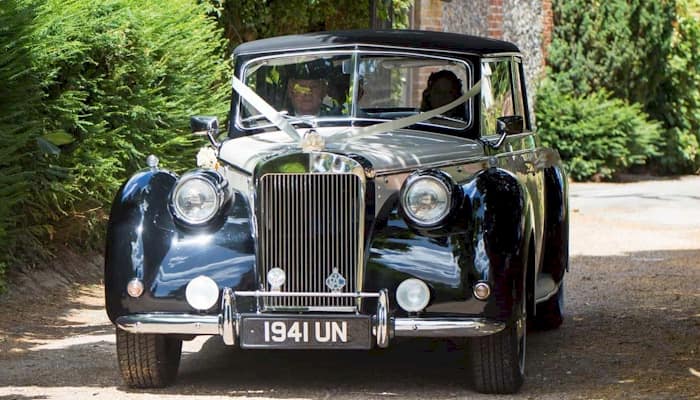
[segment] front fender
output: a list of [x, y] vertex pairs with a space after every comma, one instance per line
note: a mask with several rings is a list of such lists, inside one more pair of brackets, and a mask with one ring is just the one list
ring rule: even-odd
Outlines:
[[[482, 316], [502, 320], [508, 320], [521, 314], [519, 306], [524, 294], [524, 280], [528, 257], [528, 245], [532, 229], [529, 198], [524, 187], [514, 175], [504, 170], [493, 168], [483, 171], [461, 184], [464, 199], [445, 226], [430, 231], [414, 229], [401, 217], [398, 198], [385, 202], [385, 210], [380, 210], [368, 252], [367, 271], [362, 287], [369, 291], [385, 288], [389, 289], [393, 313], [398, 316], [406, 315], [396, 304], [394, 291], [404, 279], [412, 277], [425, 281], [431, 289], [432, 300], [423, 315]], [[486, 281], [492, 286], [492, 294], [486, 302], [473, 297], [473, 285], [480, 281]]]
[[566, 175], [561, 165], [554, 165], [544, 170], [545, 190], [547, 209], [545, 217], [545, 234], [543, 260], [543, 272], [550, 274], [556, 283], [560, 282], [569, 266], [569, 217], [568, 184]]
[[[137, 173], [120, 188], [113, 203], [107, 230], [105, 257], [105, 293], [107, 314], [113, 322], [120, 316], [135, 313], [160, 312], [196, 312], [185, 301], [185, 287], [190, 280], [200, 275], [205, 275], [215, 280], [221, 289], [225, 286], [238, 290], [255, 290], [255, 266], [254, 244], [251, 232], [249, 207], [244, 197], [236, 195], [230, 206], [223, 214], [220, 221], [213, 223], [211, 228], [197, 231], [189, 230], [175, 222], [168, 206], [170, 193], [177, 180], [175, 175], [163, 170], [149, 170]], [[144, 293], [138, 299], [127, 296], [126, 285], [133, 278], [141, 279], [145, 288]], [[218, 308], [214, 306], [210, 313], [218, 313]]]
[[522, 310], [520, 306], [526, 295], [525, 282], [530, 256], [529, 252], [533, 229], [530, 199], [527, 190], [514, 174], [502, 169], [490, 168], [477, 175], [476, 179], [465, 190], [471, 200], [473, 211], [473, 237], [472, 241], [475, 269], [481, 272], [483, 281], [488, 281], [492, 288], [492, 296], [487, 300], [484, 312], [487, 316], [503, 320], [520, 317]]

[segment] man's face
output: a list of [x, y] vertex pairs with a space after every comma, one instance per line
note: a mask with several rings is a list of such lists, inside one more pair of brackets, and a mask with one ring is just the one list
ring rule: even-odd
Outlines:
[[318, 115], [322, 101], [326, 94], [326, 85], [324, 81], [320, 80], [311, 80], [299, 79], [301, 80], [291, 79], [288, 85], [288, 94], [292, 102], [295, 114], [300, 115]]

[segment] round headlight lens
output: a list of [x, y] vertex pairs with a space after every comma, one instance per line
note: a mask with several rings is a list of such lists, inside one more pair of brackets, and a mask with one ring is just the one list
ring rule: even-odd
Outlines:
[[175, 189], [173, 196], [173, 205], [176, 215], [185, 222], [193, 225], [205, 223], [215, 216], [220, 207], [220, 195], [213, 183], [205, 178], [193, 176], [182, 180]]
[[451, 193], [447, 185], [441, 180], [436, 177], [428, 175], [423, 175], [415, 178], [414, 180], [410, 181], [404, 191], [402, 198], [402, 205], [405, 212], [411, 220], [420, 225], [426, 226], [433, 225], [438, 223], [449, 214], [451, 203]]

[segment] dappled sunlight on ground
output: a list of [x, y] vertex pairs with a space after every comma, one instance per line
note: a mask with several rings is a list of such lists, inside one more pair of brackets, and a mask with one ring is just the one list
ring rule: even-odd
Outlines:
[[634, 183], [598, 183], [574, 184], [570, 186], [571, 245], [570, 250], [572, 255], [621, 255], [631, 252], [662, 250], [700, 249], [700, 176], [689, 176], [672, 180], [640, 182]]

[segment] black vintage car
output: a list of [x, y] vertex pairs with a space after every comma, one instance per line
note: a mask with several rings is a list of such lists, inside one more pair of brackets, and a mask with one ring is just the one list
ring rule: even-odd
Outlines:
[[201, 150], [195, 168], [181, 175], [159, 168], [156, 156], [149, 157], [148, 168], [131, 177], [117, 193], [110, 215], [105, 260], [106, 309], [116, 328], [119, 365], [126, 384], [135, 387], [167, 386], [176, 377], [183, 341], [199, 335], [219, 335], [225, 344], [248, 349], [356, 349], [387, 348], [396, 337], [466, 338], [467, 362], [477, 391], [507, 394], [519, 390], [524, 376], [526, 325], [555, 329], [562, 321], [563, 278], [568, 266], [568, 215], [567, 180], [556, 151], [540, 147], [529, 116], [521, 53], [512, 43], [449, 33], [410, 31], [349, 31], [287, 36], [244, 43], [234, 51], [235, 70], [227, 135], [221, 143], [216, 117], [192, 117], [192, 130], [208, 134], [211, 145]]

